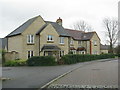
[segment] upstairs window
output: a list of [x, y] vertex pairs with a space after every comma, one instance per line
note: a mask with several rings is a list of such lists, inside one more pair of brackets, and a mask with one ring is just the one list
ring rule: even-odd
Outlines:
[[48, 41], [53, 41], [53, 36], [52, 35], [48, 35], [47, 38]]
[[60, 37], [60, 44], [64, 44], [64, 37]]
[[34, 43], [34, 35], [27, 35], [27, 43]]
[[94, 39], [93, 43], [96, 47], [97, 44], [97, 41], [95, 40]]
[[81, 45], [82, 45], [82, 41], [78, 41], [78, 44]]
[[70, 44], [73, 44], [74, 43], [72, 39], [71, 38]]

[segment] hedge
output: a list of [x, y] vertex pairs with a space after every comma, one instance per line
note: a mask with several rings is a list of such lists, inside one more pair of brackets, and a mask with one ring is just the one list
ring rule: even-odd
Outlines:
[[113, 54], [108, 54], [94, 55], [90, 55], [76, 54], [67, 54], [69, 55], [65, 55], [61, 57], [61, 59], [64, 63], [65, 64], [73, 64], [78, 62], [82, 62], [96, 60], [101, 59], [114, 58], [115, 58], [115, 55]]
[[55, 58], [52, 56], [34, 56], [30, 58], [27, 60], [27, 65], [30, 66], [49, 66], [56, 65]]
[[4, 64], [4, 66], [25, 66], [26, 64], [26, 60], [9, 60], [11, 61], [6, 61]]

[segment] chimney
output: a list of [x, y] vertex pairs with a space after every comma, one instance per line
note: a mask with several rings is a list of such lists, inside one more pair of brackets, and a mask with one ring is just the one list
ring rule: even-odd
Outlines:
[[59, 19], [56, 20], [56, 24], [57, 23], [62, 26], [62, 20], [59, 16]]

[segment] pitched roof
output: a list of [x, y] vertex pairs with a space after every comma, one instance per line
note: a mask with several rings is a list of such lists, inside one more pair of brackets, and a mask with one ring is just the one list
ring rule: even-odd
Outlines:
[[102, 45], [101, 43], [100, 48], [100, 50], [109, 50], [109, 47], [111, 46], [107, 45]]
[[75, 30], [69, 29], [65, 29], [71, 36], [72, 37], [74, 38], [72, 39], [79, 40], [90, 40], [94, 34], [96, 32], [87, 32]]
[[76, 30], [69, 29], [65, 29], [65, 31], [67, 31], [70, 35], [70, 36], [74, 38], [72, 39], [81, 40], [82, 36], [82, 34], [85, 32]]
[[56, 51], [61, 50], [58, 46], [54, 45], [44, 45], [41, 50], [48, 51]]
[[49, 24], [51, 24], [60, 36], [70, 36], [68, 32], [64, 30], [64, 28], [60, 25], [58, 23], [49, 21], [44, 21], [47, 23], [41, 27], [36, 34], [38, 34]]
[[33, 22], [38, 16], [35, 17], [30, 19], [24, 23], [12, 32], [5, 37], [8, 37], [18, 35], [22, 33], [26, 28], [28, 28], [29, 25], [33, 23]]

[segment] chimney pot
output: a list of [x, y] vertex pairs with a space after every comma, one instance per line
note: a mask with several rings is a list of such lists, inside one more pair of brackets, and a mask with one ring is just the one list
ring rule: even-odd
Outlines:
[[56, 20], [56, 24], [57, 23], [62, 26], [62, 20], [59, 16], [59, 19]]

